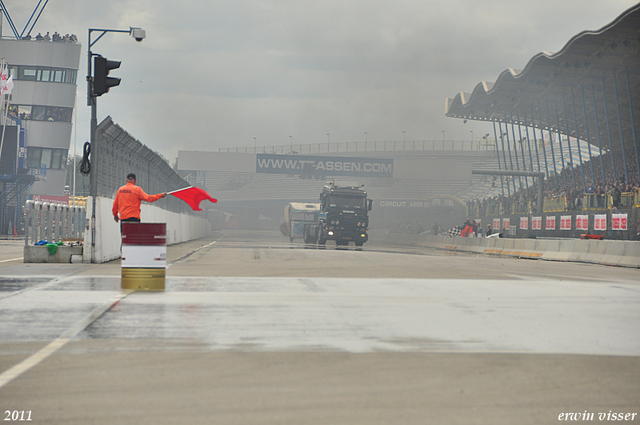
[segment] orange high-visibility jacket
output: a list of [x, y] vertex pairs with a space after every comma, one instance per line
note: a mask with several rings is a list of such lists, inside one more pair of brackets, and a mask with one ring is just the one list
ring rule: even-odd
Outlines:
[[122, 220], [134, 217], [140, 219], [140, 209], [141, 201], [154, 202], [162, 197], [162, 194], [148, 195], [139, 187], [134, 184], [129, 182], [125, 185], [118, 189], [116, 197], [113, 204], [112, 211], [113, 215], [117, 217], [119, 212], [119, 219]]

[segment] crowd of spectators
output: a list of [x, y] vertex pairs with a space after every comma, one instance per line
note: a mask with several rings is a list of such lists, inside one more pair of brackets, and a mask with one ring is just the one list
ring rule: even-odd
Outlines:
[[[635, 159], [635, 149], [630, 149], [625, 152], [629, 181], [626, 180], [622, 152], [613, 155], [613, 168], [611, 153], [604, 154], [601, 161], [604, 166], [604, 174], [599, 157], [592, 159], [593, 164], [586, 162], [573, 169], [565, 168], [557, 176], [545, 181], [544, 194], [545, 208], [552, 204], [569, 211], [582, 209], [585, 196], [592, 194], [593, 203], [590, 207], [607, 208], [607, 197], [611, 195], [612, 203], [612, 208], [620, 208], [623, 194], [628, 193], [637, 193], [640, 189], [640, 180]], [[537, 211], [537, 182], [527, 188], [518, 189], [515, 193], [511, 192], [510, 197], [506, 192], [506, 184], [513, 184], [507, 179], [505, 183], [505, 195], [501, 195], [491, 198], [472, 200], [468, 202], [469, 211], [482, 215], [497, 213], [501, 211], [507, 211], [517, 213], [528, 213]]]
[[61, 42], [76, 43], [78, 40], [76, 34], [67, 34], [63, 36], [56, 31], [51, 37], [49, 31], [44, 35], [38, 32], [37, 36], [33, 37], [29, 34], [21, 38], [24, 40], [30, 40], [34, 39], [37, 41], [44, 41]]

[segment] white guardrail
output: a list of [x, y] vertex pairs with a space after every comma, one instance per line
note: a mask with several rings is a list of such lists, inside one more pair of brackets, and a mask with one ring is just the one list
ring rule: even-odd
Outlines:
[[54, 243], [62, 241], [64, 239], [82, 239], [84, 235], [86, 213], [84, 207], [73, 206], [28, 200], [25, 204], [25, 246], [33, 245], [39, 241], [44, 240]]

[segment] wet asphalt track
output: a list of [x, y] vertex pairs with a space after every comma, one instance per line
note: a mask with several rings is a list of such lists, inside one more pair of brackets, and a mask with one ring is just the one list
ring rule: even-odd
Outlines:
[[[251, 356], [253, 367], [269, 365], [276, 355], [297, 366], [279, 372], [293, 381], [318, 363], [316, 356], [347, 358], [365, 388], [376, 388], [375, 384], [364, 385], [378, 359], [388, 365], [406, 365], [376, 380], [377, 384], [395, 382], [399, 373], [415, 370], [388, 400], [390, 412], [407, 411], [409, 423], [421, 423], [437, 410], [426, 408], [436, 395], [421, 391], [423, 399], [402, 409], [406, 396], [391, 402], [416, 384], [415, 378], [427, 373], [419, 383], [426, 383], [435, 378], [421, 360], [444, 361], [439, 374], [453, 374], [443, 390], [460, 380], [455, 372], [483, 359], [467, 376], [477, 386], [481, 376], [497, 376], [491, 385], [506, 389], [500, 374], [525, 373], [521, 378], [534, 381], [565, 362], [564, 371], [588, 359], [596, 364], [565, 374], [569, 383], [576, 379], [589, 391], [581, 396], [577, 392], [566, 407], [552, 405], [553, 396], [539, 387], [537, 412], [550, 409], [544, 420], [569, 408], [585, 410], [594, 405], [593, 394], [601, 394], [601, 403], [637, 411], [640, 340], [640, 274], [638, 270], [579, 264], [492, 258], [385, 245], [381, 234], [362, 250], [306, 247], [273, 233], [232, 232], [168, 248], [166, 291], [158, 293], [130, 293], [120, 290], [119, 262], [97, 265], [75, 264], [20, 264], [20, 245], [7, 240], [0, 244], [0, 408], [19, 410], [34, 389], [55, 387], [62, 382], [57, 365], [81, 364], [96, 355], [101, 361], [83, 366], [110, 369], [116, 382], [125, 382], [138, 368], [117, 380], [118, 373], [127, 369], [119, 356], [128, 354], [157, 373], [176, 374], [176, 368], [164, 363], [166, 356], [175, 356], [183, 371], [172, 377], [173, 385], [192, 390], [194, 370], [182, 364], [185, 356], [203, 359], [224, 355], [225, 364], [236, 365]], [[335, 401], [318, 407], [335, 411], [335, 415], [296, 416], [295, 411], [310, 401], [303, 399], [282, 411], [255, 416], [250, 403], [207, 423], [247, 423], [259, 416], [263, 424], [311, 417], [315, 423], [398, 423], [373, 420], [356, 401], [352, 409]], [[51, 404], [51, 391], [33, 399], [46, 423], [115, 423], [112, 411], [97, 400], [103, 389], [97, 387], [93, 398], [66, 391], [54, 393], [60, 398], [54, 404], [70, 406], [60, 418]], [[142, 418], [145, 407], [133, 404], [117, 423], [182, 423], [159, 407]], [[496, 406], [482, 414], [477, 423], [512, 423], [514, 411]], [[291, 388], [259, 368], [250, 380], [263, 378], [274, 394]], [[191, 413], [193, 421], [204, 423], [217, 413], [201, 408]], [[533, 359], [524, 364], [544, 363], [536, 373], [523, 366], [503, 366], [524, 358]], [[468, 419], [454, 415], [455, 401], [433, 418]], [[200, 385], [199, 395], [223, 390], [212, 382]], [[602, 385], [602, 376], [582, 382], [590, 374], [602, 374], [622, 386]], [[75, 374], [96, 374], [95, 370], [81, 372], [75, 369], [64, 377], [73, 388]], [[95, 408], [93, 417], [74, 405], [82, 400]], [[317, 384], [337, 393], [341, 390], [316, 376]], [[355, 391], [365, 404], [373, 400], [367, 391]], [[238, 374], [231, 387], [247, 382], [246, 375]], [[336, 370], [328, 368], [324, 376], [340, 376]], [[146, 394], [160, 404], [163, 396]], [[268, 398], [268, 394], [258, 391], [253, 397]], [[514, 390], [503, 396], [513, 402]], [[104, 389], [105, 394], [121, 394], [116, 390]], [[589, 403], [576, 403], [586, 396]]]

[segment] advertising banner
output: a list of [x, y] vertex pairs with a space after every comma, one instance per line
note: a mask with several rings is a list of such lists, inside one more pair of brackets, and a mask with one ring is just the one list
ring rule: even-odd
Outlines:
[[510, 218], [503, 218], [502, 222], [502, 226], [506, 231], [510, 230]]
[[376, 206], [386, 208], [420, 208], [424, 209], [432, 207], [441, 207], [439, 206], [450, 207], [456, 209], [465, 209], [466, 213], [466, 206], [458, 201], [457, 203], [454, 199], [443, 197], [435, 197], [423, 201], [407, 200], [380, 200], [376, 199]]
[[256, 173], [320, 176], [324, 177], [337, 176], [366, 177], [393, 178], [393, 170], [394, 160], [389, 158], [334, 157], [330, 156], [290, 155], [264, 154], [258, 154], [256, 158]]
[[500, 218], [495, 218], [493, 219], [493, 223], [492, 225], [493, 229], [497, 231], [500, 230], [501, 226], [500, 227], [501, 222]]
[[576, 218], [576, 230], [588, 230], [588, 215], [577, 215]]
[[599, 231], [606, 231], [607, 229], [607, 219], [606, 214], [598, 214], [594, 215], [594, 230]]
[[571, 230], [571, 216], [569, 215], [565, 215], [560, 217], [560, 230]]
[[527, 217], [520, 217], [520, 229], [523, 230], [528, 230], [528, 226], [529, 218]]
[[532, 230], [542, 230], [542, 217], [532, 217], [532, 221], [531, 226]]
[[545, 230], [555, 230], [556, 228], [556, 216], [548, 216], [547, 215], [546, 220]]
[[625, 231], [627, 230], [627, 214], [612, 214], [612, 230]]

